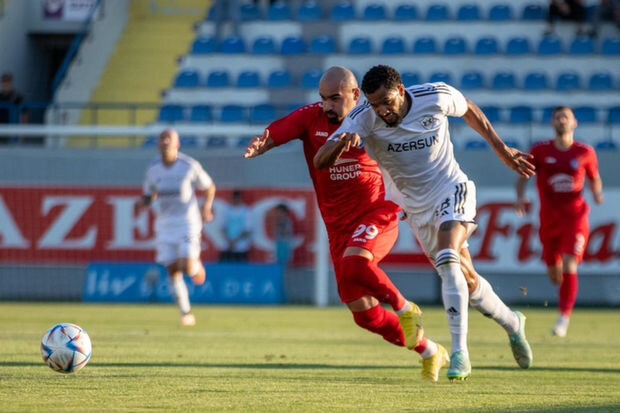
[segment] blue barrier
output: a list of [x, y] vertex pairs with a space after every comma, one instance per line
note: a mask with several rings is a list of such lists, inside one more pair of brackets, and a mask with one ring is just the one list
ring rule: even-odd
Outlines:
[[[278, 304], [284, 302], [283, 278], [283, 270], [281, 265], [235, 264], [206, 264], [207, 279], [204, 284], [199, 286], [194, 285], [189, 278], [185, 277], [192, 303], [229, 304]], [[89, 302], [140, 302], [144, 303], [155, 302], [172, 302], [166, 269], [160, 265], [152, 263], [90, 263], [88, 269], [82, 299]]]

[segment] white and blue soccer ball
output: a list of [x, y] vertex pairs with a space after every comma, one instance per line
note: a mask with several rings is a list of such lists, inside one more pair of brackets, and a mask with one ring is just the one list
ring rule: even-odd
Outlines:
[[86, 331], [74, 324], [70, 323], [61, 323], [55, 325], [48, 330], [44, 335], [41, 342], [41, 353], [44, 361], [54, 370], [61, 373], [73, 373], [78, 371], [84, 367], [91, 357], [92, 347], [90, 338]]

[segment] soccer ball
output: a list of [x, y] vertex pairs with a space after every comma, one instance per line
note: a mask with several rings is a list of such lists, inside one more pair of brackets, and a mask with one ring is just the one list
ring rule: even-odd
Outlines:
[[44, 361], [54, 370], [61, 373], [73, 373], [78, 371], [84, 367], [90, 359], [92, 347], [89, 336], [85, 330], [75, 324], [69, 323], [61, 323], [55, 325], [48, 330], [44, 335], [41, 342], [41, 353]]

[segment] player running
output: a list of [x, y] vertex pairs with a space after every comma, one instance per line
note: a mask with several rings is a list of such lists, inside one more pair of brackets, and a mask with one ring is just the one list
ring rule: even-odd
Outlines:
[[406, 213], [408, 222], [430, 260], [434, 265], [442, 280], [442, 296], [452, 338], [450, 364], [447, 377], [451, 380], [464, 380], [471, 375], [471, 367], [467, 345], [468, 315], [468, 302], [482, 313], [498, 322], [508, 333], [513, 354], [520, 367], [528, 368], [532, 361], [532, 353], [524, 332], [525, 316], [508, 308], [495, 293], [489, 283], [475, 271], [468, 249], [467, 239], [475, 228], [474, 219], [476, 212], [475, 186], [461, 170], [455, 159], [449, 133], [447, 116], [464, 117], [465, 121], [489, 142], [503, 162], [522, 176], [528, 177], [533, 174], [533, 167], [527, 160], [528, 155], [506, 146], [497, 135], [486, 117], [478, 107], [454, 88], [443, 83], [431, 83], [405, 88], [397, 71], [389, 66], [380, 65], [372, 68], [364, 75], [362, 87], [368, 102], [353, 109], [316, 155], [314, 164], [318, 167], [327, 167], [340, 161], [343, 149], [363, 145], [370, 156], [377, 160], [382, 172], [390, 198], [400, 204]]
[[[331, 254], [340, 298], [351, 310], [355, 323], [398, 346], [405, 346], [418, 352], [422, 358], [422, 378], [437, 382], [440, 368], [448, 363], [448, 352], [440, 345], [425, 337], [421, 325], [421, 311], [417, 305], [405, 299], [378, 264], [390, 250], [396, 240], [398, 231], [398, 206], [384, 198], [385, 193], [380, 171], [376, 163], [360, 148], [341, 148], [339, 155], [343, 156], [332, 168], [319, 170], [314, 167], [313, 158], [330, 134], [337, 129], [343, 119], [356, 104], [360, 94], [357, 82], [352, 72], [343, 67], [332, 67], [325, 72], [320, 81], [319, 90], [322, 101], [301, 107], [283, 118], [275, 121], [268, 126], [262, 136], [255, 137], [248, 146], [244, 158], [251, 158], [262, 154], [275, 147], [296, 139], [302, 140], [309, 173], [312, 179], [321, 213], [327, 229]], [[383, 309], [379, 302], [388, 303], [396, 314]]]
[[[143, 196], [138, 202], [138, 207], [147, 207], [156, 199], [155, 207], [156, 215], [155, 225], [156, 239], [156, 261], [166, 267], [172, 286], [173, 294], [181, 312], [181, 324], [185, 326], [195, 326], [195, 317], [191, 312], [188, 290], [183, 278], [183, 273], [188, 274], [197, 286], [205, 282], [205, 270], [200, 260], [200, 242], [202, 224], [213, 220], [212, 206], [215, 195], [216, 188], [211, 178], [197, 161], [179, 151], [180, 143], [178, 133], [172, 129], [166, 129], [159, 135], [158, 144], [161, 157], [153, 161], [147, 169], [143, 185]], [[195, 189], [205, 190], [206, 194], [202, 208], [199, 207], [195, 193]]]
[[[571, 313], [575, 303], [578, 289], [577, 268], [583, 257], [589, 234], [588, 212], [589, 208], [582, 194], [586, 175], [590, 182], [590, 187], [595, 203], [599, 204], [603, 203], [602, 181], [599, 175], [596, 154], [592, 147], [574, 140], [574, 131], [577, 126], [577, 121], [571, 108], [564, 106], [559, 106], [552, 111], [552, 125], [555, 130], [555, 138], [532, 146], [531, 152], [537, 172], [537, 185], [540, 201], [540, 225], [539, 234], [543, 249], [542, 259], [546, 263], [548, 276], [553, 284], [559, 285], [558, 298], [559, 316], [552, 330], [552, 334], [562, 337], [566, 335]], [[520, 178], [516, 185], [517, 200], [515, 206], [518, 214], [523, 215], [526, 211], [525, 189], [527, 182], [525, 178]]]

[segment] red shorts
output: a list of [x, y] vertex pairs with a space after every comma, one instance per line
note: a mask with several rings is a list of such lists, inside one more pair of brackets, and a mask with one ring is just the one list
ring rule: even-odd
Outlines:
[[362, 286], [346, 281], [342, 281], [341, 261], [347, 247], [361, 247], [373, 253], [373, 262], [378, 263], [387, 255], [397, 240], [398, 234], [398, 216], [395, 208], [390, 207], [375, 210], [362, 216], [356, 221], [358, 225], [351, 225], [349, 231], [343, 230], [339, 232], [329, 232], [330, 250], [334, 267], [336, 280], [340, 297], [343, 302], [350, 302], [358, 299], [365, 295], [372, 295], [372, 292], [366, 291]]
[[551, 266], [555, 265], [562, 260], [562, 255], [570, 255], [576, 257], [579, 263], [582, 260], [588, 240], [589, 232], [589, 225], [587, 215], [552, 224], [546, 223], [544, 219], [541, 222], [541, 226], [539, 234], [543, 249], [542, 257], [547, 266]]

